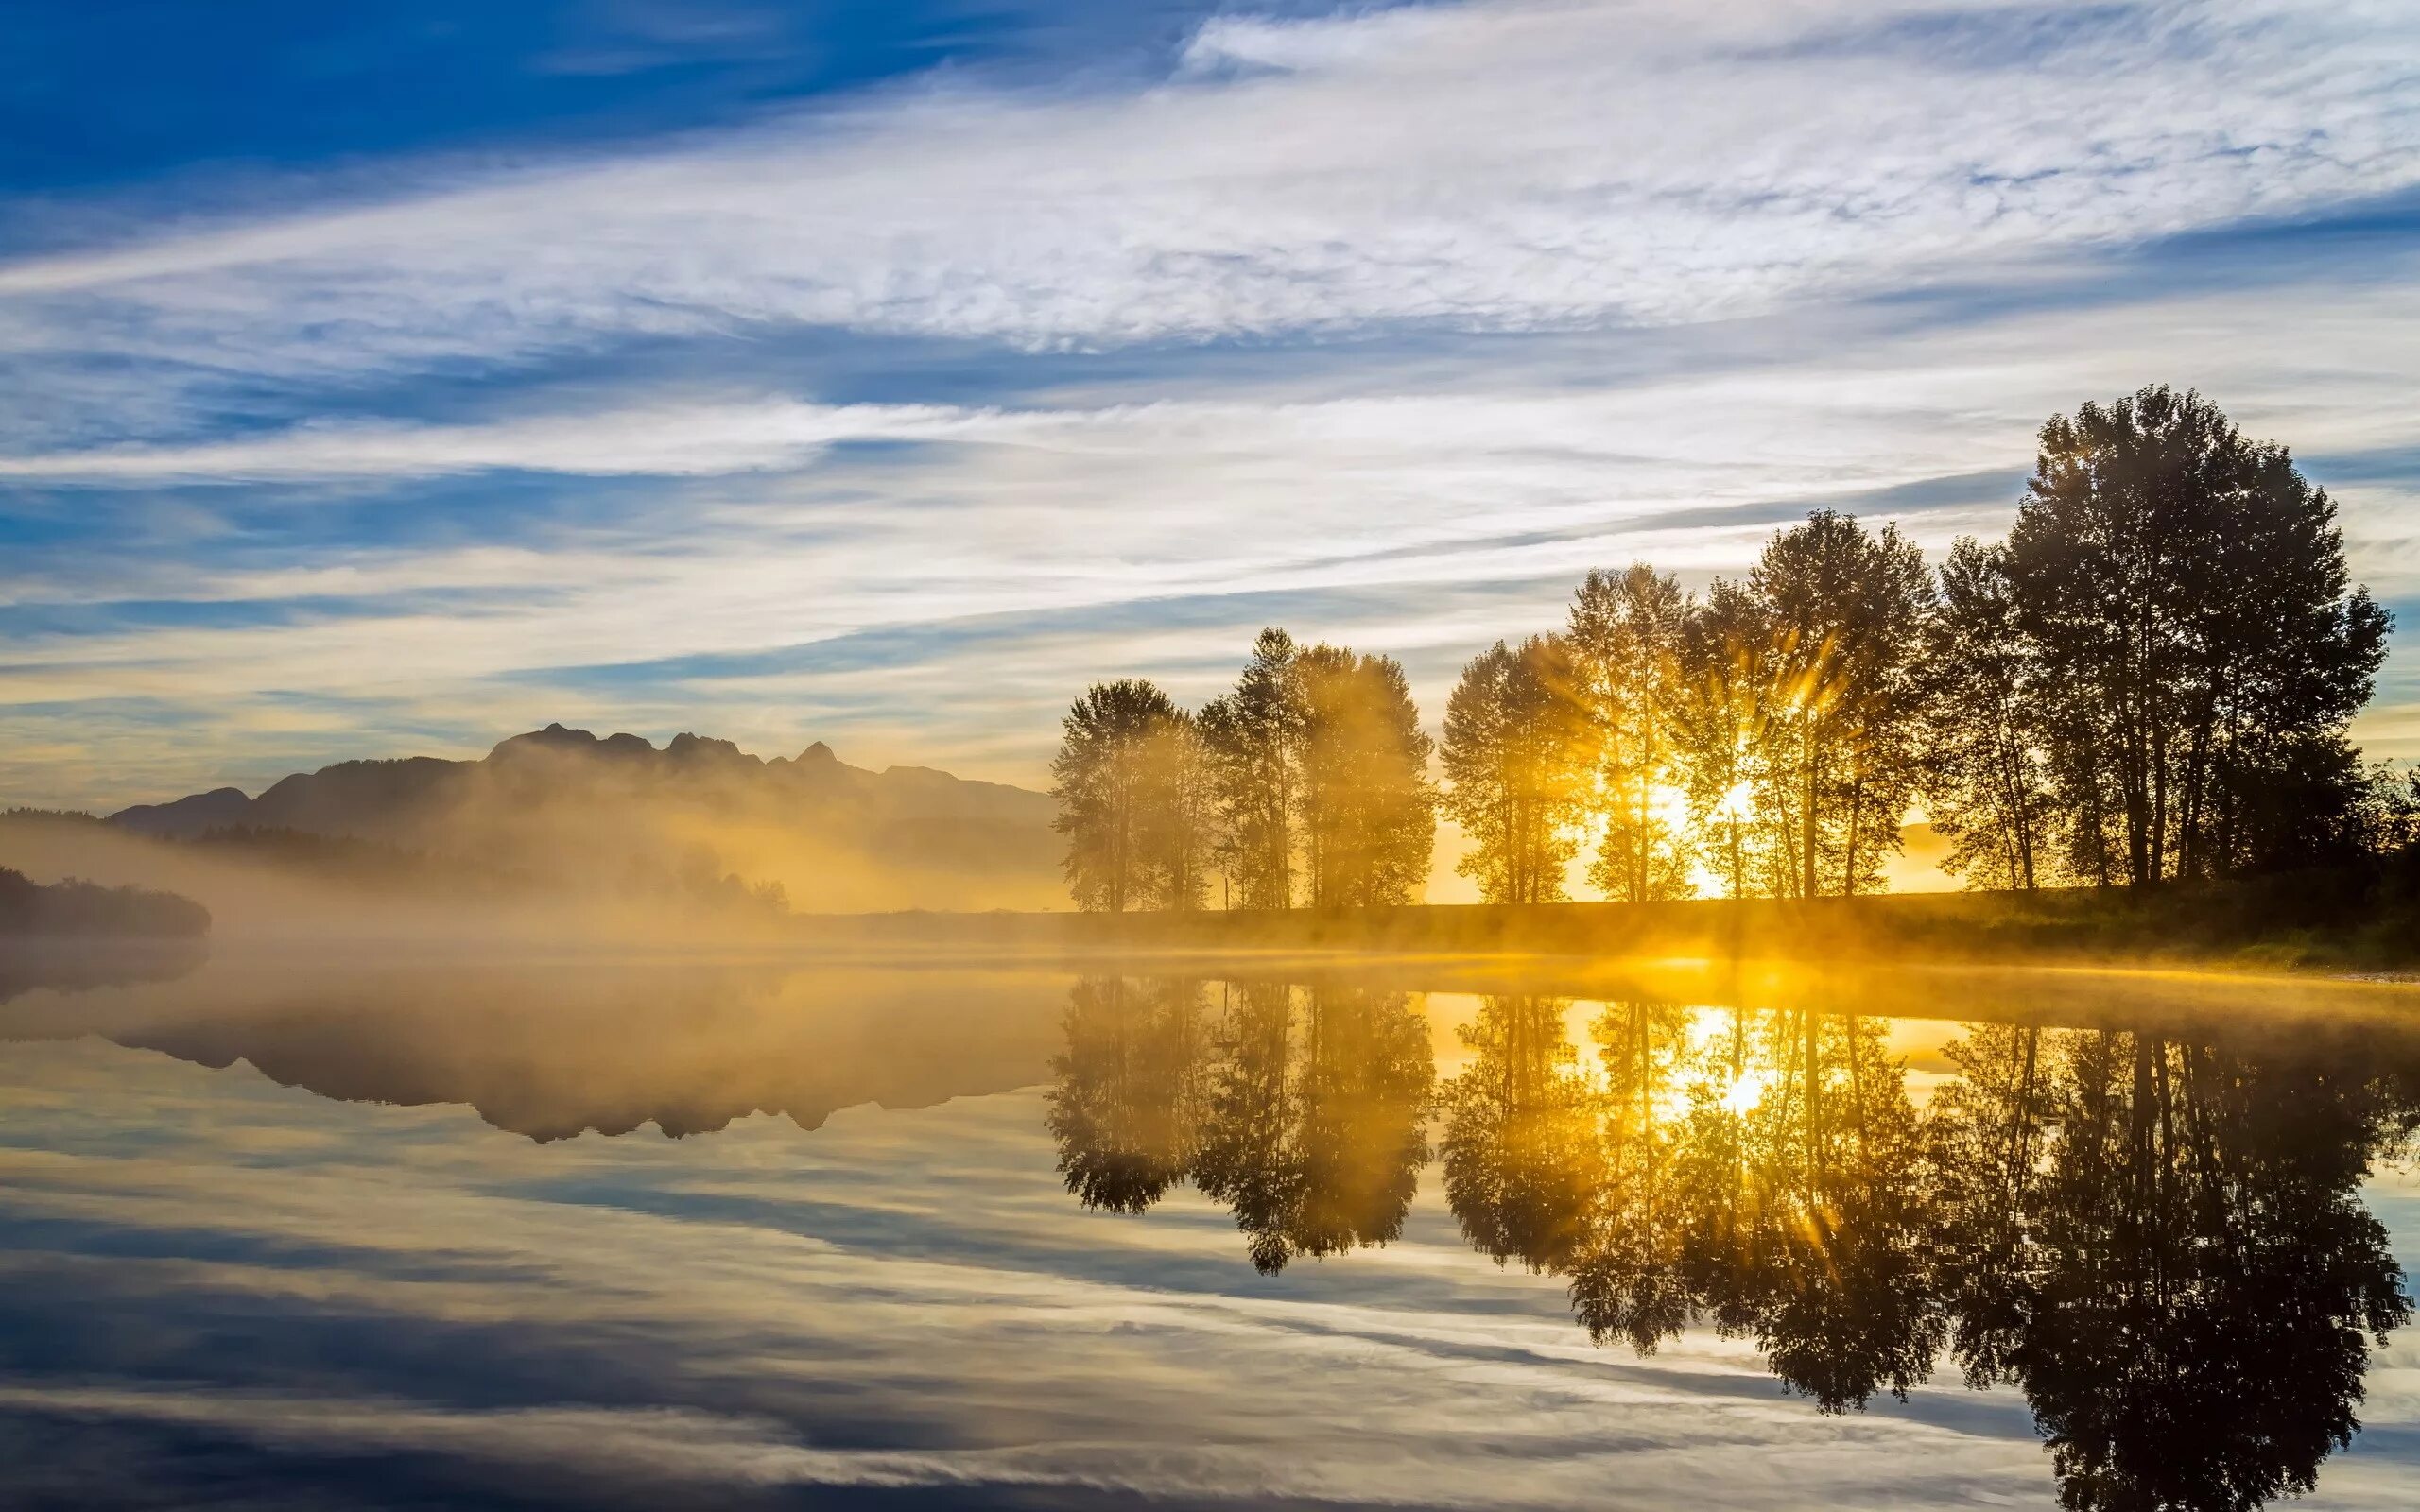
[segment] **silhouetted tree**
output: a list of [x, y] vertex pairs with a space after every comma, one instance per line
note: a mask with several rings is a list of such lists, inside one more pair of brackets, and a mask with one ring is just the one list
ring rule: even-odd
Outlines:
[[1216, 863], [1218, 818], [1210, 758], [1196, 717], [1179, 709], [1155, 726], [1144, 747], [1143, 816], [1139, 838], [1141, 866], [1155, 904], [1174, 911], [1201, 907]]
[[1757, 805], [1788, 879], [1784, 891], [1806, 897], [1869, 890], [1879, 883], [1884, 860], [1900, 850], [1902, 818], [1919, 783], [1917, 743], [1923, 708], [1918, 670], [1931, 588], [1919, 551], [1890, 524], [1871, 535], [1851, 516], [1819, 509], [1805, 524], [1773, 536], [1751, 576], [1750, 586], [1766, 606], [1780, 662], [1779, 696], [1770, 714]]
[[1199, 730], [1209, 759], [1212, 789], [1221, 823], [1225, 865], [1241, 906], [1262, 908], [1288, 908], [1293, 902], [1298, 775], [1306, 717], [1295, 672], [1297, 646], [1282, 628], [1263, 629], [1234, 691], [1209, 703], [1199, 716]]
[[1931, 825], [1952, 844], [1942, 869], [1965, 877], [1971, 886], [2031, 889], [2055, 870], [2043, 844], [2053, 802], [2047, 767], [2051, 691], [2044, 686], [2033, 644], [2021, 627], [2004, 549], [1961, 537], [1939, 572], [1938, 610], [1927, 629], [1925, 673], [1931, 704], [1924, 739], [1924, 801]]
[[1402, 667], [1395, 661], [1322, 644], [1303, 649], [1291, 668], [1302, 711], [1298, 795], [1306, 901], [1320, 907], [1361, 907], [1409, 902], [1425, 885], [1434, 844], [1435, 795], [1426, 769], [1434, 744], [1423, 730]]
[[1156, 773], [1167, 730], [1182, 719], [1177, 707], [1148, 680], [1123, 679], [1093, 685], [1071, 708], [1052, 770], [1059, 813], [1053, 827], [1068, 840], [1063, 868], [1079, 907], [1114, 913], [1149, 905], [1155, 901], [1150, 838], [1157, 820], [1153, 807], [1162, 785]]
[[1757, 806], [1757, 792], [1772, 784], [1769, 770], [1776, 707], [1781, 700], [1781, 668], [1773, 627], [1764, 603], [1743, 585], [1718, 578], [1703, 602], [1693, 607], [1682, 627], [1682, 679], [1673, 728], [1700, 854], [1735, 900], [1755, 891], [1787, 890], [1789, 867], [1770, 842], [1772, 826]]
[[2071, 695], [2077, 707], [2055, 726], [2064, 810], [2082, 827], [2080, 851], [2114, 838], [2119, 852], [2078, 867], [2088, 876], [2114, 871], [2139, 885], [2175, 876], [2216, 873], [2253, 859], [2243, 800], [2262, 772], [2290, 759], [2293, 741], [2337, 734], [2369, 696], [2389, 619], [2349, 578], [2331, 501], [2299, 473], [2284, 447], [2249, 441], [2206, 400], [2160, 386], [2048, 421], [2042, 429], [2036, 469], [2009, 541], [2008, 566], [2024, 630], [2040, 645], [2044, 677]]
[[1685, 897], [1692, 892], [1685, 837], [1667, 814], [1666, 796], [1678, 788], [1680, 750], [1675, 733], [1683, 676], [1683, 632], [1689, 606], [1675, 578], [1640, 563], [1618, 575], [1591, 570], [1575, 594], [1567, 627], [1578, 694], [1588, 719], [1599, 787], [1593, 806], [1603, 817], [1603, 840], [1589, 868], [1589, 880], [1610, 898], [1633, 902]]
[[1560, 901], [1564, 895], [1564, 868], [1577, 847], [1576, 826], [1587, 795], [1587, 746], [1584, 717], [1574, 694], [1574, 675], [1567, 643], [1560, 636], [1532, 636], [1514, 650], [1501, 642], [1468, 663], [1448, 703], [1441, 755], [1450, 784], [1443, 805], [1473, 843], [1458, 868], [1477, 881], [1489, 902], [1528, 903]]

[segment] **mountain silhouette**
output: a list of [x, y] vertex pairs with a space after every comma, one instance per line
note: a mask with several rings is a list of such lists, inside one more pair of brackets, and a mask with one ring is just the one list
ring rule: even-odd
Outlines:
[[1047, 907], [1063, 900], [1047, 795], [914, 765], [873, 770], [850, 765], [820, 740], [794, 757], [760, 758], [725, 740], [683, 732], [660, 747], [632, 733], [597, 734], [558, 723], [503, 740], [477, 761], [424, 757], [349, 761], [285, 778], [254, 797], [226, 787], [110, 815], [120, 831], [176, 840], [230, 831], [285, 832], [377, 842], [432, 855], [586, 879], [638, 874], [733, 873], [748, 883], [782, 883], [795, 904], [807, 909]]

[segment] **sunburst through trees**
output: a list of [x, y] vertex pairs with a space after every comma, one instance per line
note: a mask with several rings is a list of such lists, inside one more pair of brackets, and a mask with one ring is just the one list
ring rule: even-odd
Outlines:
[[1072, 709], [1055, 772], [1074, 896], [1086, 909], [1192, 908], [1215, 894], [1230, 906], [1355, 908], [1414, 902], [1422, 893], [1441, 809], [1470, 845], [1459, 865], [1489, 903], [1561, 902], [1579, 870], [1604, 898], [1636, 902], [1703, 894], [1802, 898], [1877, 891], [1918, 808], [1952, 844], [1944, 867], [1979, 887], [2144, 884], [2342, 860], [2411, 817], [2415, 780], [2362, 764], [2344, 730], [2371, 695], [2390, 619], [2349, 576], [2333, 505], [2276, 445], [2250, 441], [2199, 395], [2154, 387], [2049, 421], [2008, 542], [1957, 541], [1936, 571], [1897, 529], [1825, 509], [1772, 537], [1750, 573], [1692, 593], [1646, 563], [1584, 576], [1561, 630], [1496, 643], [1464, 666], [1432, 748], [1397, 662], [1263, 630], [1235, 687], [1190, 716], [1148, 681], [1097, 683]]

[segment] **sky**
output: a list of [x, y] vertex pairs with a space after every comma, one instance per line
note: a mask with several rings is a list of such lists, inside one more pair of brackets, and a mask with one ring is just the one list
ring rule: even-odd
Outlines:
[[2256, 437], [2283, 442], [2337, 501], [2356, 576], [2399, 614], [2394, 652], [2356, 735], [2376, 755], [2420, 757], [2420, 15], [2409, 3], [1908, 5], [1835, 1], [1201, 5], [1165, 0], [905, 0], [883, 4], [10, 4], [0, 66], [0, 801], [102, 810], [365, 756], [469, 755], [549, 720], [664, 739], [685, 729], [783, 755], [821, 738], [856, 765], [912, 763], [1040, 786], [1066, 701], [1096, 677], [1150, 675], [1191, 702], [1229, 680], [1261, 625], [1401, 657], [1433, 725], [1461, 663], [1495, 640], [1552, 627], [1584, 570], [1648, 559], [1695, 585], [1745, 569], [1771, 532], [1820, 506], [1896, 522], [1929, 552], [2008, 526], [2045, 418], [2157, 381], [2202, 390]]

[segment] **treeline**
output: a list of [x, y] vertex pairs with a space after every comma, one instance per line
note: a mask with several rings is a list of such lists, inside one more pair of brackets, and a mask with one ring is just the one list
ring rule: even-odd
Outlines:
[[1432, 750], [1399, 662], [1326, 644], [1300, 646], [1282, 629], [1263, 630], [1234, 690], [1189, 713], [1147, 680], [1097, 683], [1073, 706], [1053, 771], [1059, 830], [1068, 837], [1067, 874], [1079, 905], [1089, 909], [1195, 908], [1209, 899], [1215, 878], [1220, 905], [1256, 908], [1371, 906], [1409, 902], [1426, 882], [1438, 799], [1426, 769]]
[[186, 938], [207, 935], [212, 923], [210, 912], [199, 903], [177, 894], [128, 886], [112, 887], [72, 878], [46, 886], [13, 869], [0, 868], [0, 936], [84, 937], [90, 936]]
[[1466, 665], [1443, 720], [1442, 791], [1428, 780], [1430, 747], [1396, 662], [1264, 631], [1235, 690], [1190, 714], [1147, 680], [1097, 683], [1071, 711], [1054, 774], [1070, 885], [1086, 909], [1197, 908], [1212, 895], [1236, 907], [1346, 906], [1410, 902], [1426, 876], [1437, 814], [1454, 818], [1472, 843], [1461, 868], [1490, 902], [1558, 902], [1583, 850], [1589, 882], [1612, 900], [1849, 895], [1880, 889], [1913, 806], [1951, 843], [1944, 867], [1978, 887], [2143, 884], [2337, 862], [2411, 843], [2420, 810], [2420, 778], [2364, 764], [2344, 730], [2371, 695], [2391, 617], [2350, 579], [2333, 505], [2277, 445], [2250, 440], [2199, 395], [2155, 387], [2046, 423], [2032, 476], [2006, 541], [1961, 539], [1936, 568], [1896, 530], [1827, 509], [1772, 536], [1749, 575], [1692, 593], [1649, 564], [1585, 576], [1561, 630], [1491, 647]]

